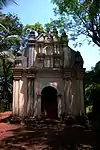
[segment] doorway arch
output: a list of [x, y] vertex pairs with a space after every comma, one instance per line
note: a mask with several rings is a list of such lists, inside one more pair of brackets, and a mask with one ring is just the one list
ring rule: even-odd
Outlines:
[[43, 89], [41, 93], [41, 112], [44, 113], [45, 111], [46, 115], [47, 118], [56, 119], [58, 118], [58, 110], [57, 95], [57, 91], [54, 87], [50, 86], [48, 86], [44, 88]]

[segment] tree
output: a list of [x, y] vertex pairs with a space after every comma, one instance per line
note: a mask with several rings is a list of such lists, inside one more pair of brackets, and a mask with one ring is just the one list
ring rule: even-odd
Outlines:
[[9, 4], [11, 2], [16, 3], [14, 4], [18, 4], [13, 0], [0, 0], [0, 9], [1, 9], [5, 6]]
[[83, 34], [84, 35], [85, 35], [91, 39], [96, 45], [100, 47], [100, 0], [61, 0], [53, 0], [53, 3], [57, 5], [57, 7], [55, 9], [55, 13], [60, 15], [61, 16], [59, 20], [53, 21], [52, 20], [52, 24], [58, 23], [59, 28], [60, 27], [63, 26], [64, 29], [65, 27], [68, 32], [70, 31], [70, 34], [73, 40], [77, 39], [78, 36]]
[[12, 74], [11, 67], [13, 59], [17, 52], [20, 48], [22, 34], [23, 30], [23, 26], [20, 22], [17, 16], [10, 15], [12, 14], [6, 15], [1, 13], [0, 28], [0, 90], [1, 88], [0, 94], [0, 98], [1, 102], [11, 102], [12, 80]]
[[91, 105], [93, 106], [93, 111], [94, 119], [97, 119], [97, 117], [100, 113], [100, 61], [98, 62], [97, 62], [94, 68], [90, 71], [85, 73], [85, 81], [84, 79], [85, 83], [85, 93], [87, 107], [89, 105]]
[[41, 33], [42, 31], [43, 33], [43, 28], [42, 24], [41, 24], [38, 22], [32, 25], [28, 24], [24, 27], [24, 33], [27, 33], [29, 29], [30, 30], [33, 30]]
[[[20, 23], [19, 19], [16, 15], [8, 14], [8, 15], [0, 13], [0, 42], [1, 40], [0, 45], [0, 50], [7, 50], [12, 49], [16, 51], [19, 50], [20, 44], [20, 39], [22, 37], [23, 27], [22, 23]], [[19, 36], [20, 38], [16, 38]], [[12, 37], [13, 34], [13, 39]]]

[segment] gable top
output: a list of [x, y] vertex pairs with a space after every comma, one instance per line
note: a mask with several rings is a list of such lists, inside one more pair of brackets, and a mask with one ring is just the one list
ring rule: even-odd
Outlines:
[[56, 28], [54, 29], [52, 30], [54, 31], [50, 31], [50, 29], [48, 32], [48, 30], [42, 33], [38, 33], [38, 35], [36, 36], [34, 31], [31, 31], [29, 35], [28, 41], [29, 45], [31, 43], [41, 42], [39, 43], [45, 43], [60, 42], [67, 42], [68, 44], [68, 35], [67, 37], [65, 30], [64, 32], [64, 29], [60, 37], [58, 34], [58, 32]]

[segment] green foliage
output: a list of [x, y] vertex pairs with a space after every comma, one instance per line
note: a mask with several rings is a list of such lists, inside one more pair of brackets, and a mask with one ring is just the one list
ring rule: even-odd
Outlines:
[[[0, 76], [0, 80], [1, 94], [1, 101], [3, 99], [4, 100], [8, 100], [9, 95], [12, 96], [10, 94], [12, 93], [12, 89], [11, 91], [12, 85], [12, 72], [10, 68], [11, 68], [11, 64], [13, 63], [9, 62], [9, 60], [5, 57], [1, 58], [0, 59], [0, 63], [1, 61], [0, 68], [0, 74], [1, 72]], [[10, 98], [9, 100], [11, 100]]]
[[20, 46], [20, 41], [21, 43], [20, 37], [22, 36], [23, 26], [20, 22], [18, 17], [16, 15], [8, 14], [8, 15], [0, 13], [0, 48], [1, 52], [3, 50], [7, 50], [12, 49], [16, 51], [19, 50]]
[[91, 102], [89, 103], [93, 103], [93, 100], [98, 99], [98, 94], [100, 94], [100, 61], [98, 62], [97, 62], [94, 68], [90, 71], [85, 73], [85, 80], [84, 78], [85, 84], [85, 91], [86, 101], [90, 102], [89, 101]]
[[0, 9], [3, 9], [4, 6], [6, 6], [11, 2], [16, 3], [14, 4], [18, 4], [13, 0], [0, 0]]
[[[100, 125], [100, 61], [98, 62], [97, 62], [94, 68], [90, 71], [85, 73], [85, 99], [86, 97], [85, 105], [87, 106], [86, 109], [87, 113], [91, 113], [90, 117], [93, 122], [98, 121], [99, 121], [99, 127]], [[88, 106], [92, 105], [91, 106], [91, 107]]]
[[14, 56], [16, 53], [20, 48], [21, 38], [22, 36], [23, 26], [20, 22], [17, 16], [9, 14], [8, 15], [0, 13], [0, 45], [0, 104], [4, 103], [4, 106], [7, 103], [11, 103], [12, 99], [12, 73], [11, 69], [12, 61], [14, 60]]
[[67, 28], [66, 29], [70, 34], [73, 40], [77, 39], [78, 36], [83, 34], [90, 38], [94, 43], [100, 47], [100, 0], [82, 0], [53, 0], [53, 4], [54, 2], [57, 6], [54, 11], [56, 14], [60, 14], [60, 18], [57, 20], [52, 22], [56, 22], [60, 27], [63, 26], [63, 28]]
[[33, 30], [41, 33], [42, 31], [43, 33], [43, 28], [42, 24], [41, 24], [38, 22], [32, 25], [27, 24], [24, 28], [24, 34], [30, 30]]
[[86, 113], [92, 113], [92, 106], [91, 105], [87, 107], [86, 108]]

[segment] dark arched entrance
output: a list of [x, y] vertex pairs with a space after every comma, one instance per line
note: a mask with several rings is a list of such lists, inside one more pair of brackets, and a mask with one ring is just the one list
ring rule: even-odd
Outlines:
[[42, 113], [46, 112], [46, 117], [48, 118], [57, 119], [58, 117], [58, 111], [57, 96], [57, 90], [53, 87], [49, 86], [47, 87], [46, 87], [42, 90], [41, 95], [41, 109]]

